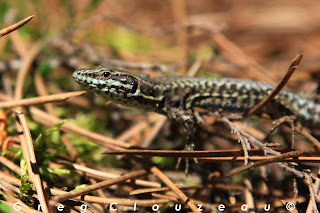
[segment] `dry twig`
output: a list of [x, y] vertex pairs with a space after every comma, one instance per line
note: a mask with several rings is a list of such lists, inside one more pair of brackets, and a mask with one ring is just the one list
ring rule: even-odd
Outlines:
[[0, 102], [0, 108], [9, 108], [26, 106], [33, 105], [48, 103], [53, 102], [63, 101], [71, 97], [78, 96], [83, 94], [87, 92], [84, 91], [76, 91], [78, 92], [73, 92], [58, 94], [43, 96], [36, 97], [32, 98], [17, 100], [8, 101], [4, 102]]
[[300, 63], [301, 60], [303, 56], [302, 53], [299, 53], [293, 60], [291, 64], [288, 69], [287, 73], [279, 83], [267, 97], [262, 100], [251, 109], [248, 112], [246, 116], [250, 116], [257, 113], [265, 106], [275, 98], [281, 91], [287, 83]]
[[18, 123], [17, 121], [17, 129], [22, 133], [20, 136], [21, 144], [24, 156], [26, 160], [28, 167], [29, 174], [35, 186], [40, 204], [41, 204], [43, 212], [48, 213], [49, 209], [47, 203], [47, 197], [45, 196], [43, 184], [41, 179], [40, 176], [37, 164], [37, 162], [33, 146], [33, 143], [30, 131], [25, 117], [23, 113], [18, 111], [17, 113], [16, 111], [19, 121]]
[[16, 23], [1, 30], [0, 31], [0, 38], [18, 29], [30, 21], [34, 16], [33, 14], [32, 16], [30, 16], [24, 19], [19, 22]]

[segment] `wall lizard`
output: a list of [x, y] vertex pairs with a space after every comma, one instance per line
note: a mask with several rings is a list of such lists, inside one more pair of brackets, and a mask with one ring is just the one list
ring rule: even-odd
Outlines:
[[[206, 78], [184, 77], [168, 77], [146, 78], [138, 76], [122, 70], [110, 68], [99, 67], [91, 69], [79, 69], [73, 73], [73, 77], [76, 82], [88, 89], [117, 103], [131, 107], [139, 108], [145, 111], [151, 111], [166, 115], [169, 118], [183, 125], [186, 138], [189, 149], [193, 149], [193, 143], [197, 129], [197, 122], [193, 110], [194, 107], [202, 108], [211, 111], [216, 111], [221, 109], [223, 111], [245, 113], [256, 104], [266, 97], [272, 91], [273, 86], [261, 82], [231, 78]], [[315, 127], [320, 124], [320, 105], [289, 91], [283, 90], [275, 97], [276, 98], [263, 109], [265, 113], [272, 114], [275, 108], [280, 116], [289, 115], [295, 115], [304, 126]]]

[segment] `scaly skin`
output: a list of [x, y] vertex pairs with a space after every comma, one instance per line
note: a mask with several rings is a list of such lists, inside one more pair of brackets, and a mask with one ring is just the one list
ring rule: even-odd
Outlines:
[[[152, 111], [163, 114], [180, 123], [184, 126], [186, 137], [188, 144], [192, 144], [197, 128], [197, 121], [192, 111], [194, 107], [202, 108], [211, 111], [216, 111], [220, 109], [224, 111], [245, 113], [256, 104], [266, 97], [272, 91], [273, 86], [259, 82], [239, 79], [225, 78], [207, 78], [173, 77], [143, 78], [122, 70], [116, 69], [99, 67], [92, 69], [81, 69], [74, 72], [73, 77], [76, 82], [88, 89], [117, 103], [147, 111]], [[320, 124], [320, 105], [286, 90], [282, 90], [268, 106], [264, 108], [264, 112], [272, 114], [275, 108], [278, 114], [285, 115], [296, 115], [303, 125], [311, 127], [315, 127]]]

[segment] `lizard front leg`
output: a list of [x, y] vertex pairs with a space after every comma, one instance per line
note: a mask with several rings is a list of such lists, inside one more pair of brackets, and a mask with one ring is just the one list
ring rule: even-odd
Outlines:
[[[196, 133], [198, 128], [196, 117], [194, 116], [192, 112], [191, 113], [185, 110], [177, 109], [178, 108], [173, 108], [168, 111], [168, 117], [184, 126], [184, 133], [186, 141], [185, 150], [188, 151], [193, 151], [195, 145], [194, 145]], [[185, 166], [185, 172], [187, 176], [189, 165], [189, 159], [185, 157], [186, 168]], [[179, 158], [176, 167], [177, 168], [179, 167], [181, 160], [181, 158]], [[196, 158], [194, 158], [194, 161], [197, 162]]]
[[[191, 113], [187, 111], [175, 108], [173, 108], [169, 110], [168, 117], [173, 120], [180, 124], [184, 127], [184, 133], [186, 141], [186, 145], [193, 148], [194, 147], [195, 137], [198, 127], [196, 118], [193, 114], [191, 111]], [[193, 149], [188, 149], [191, 150]]]

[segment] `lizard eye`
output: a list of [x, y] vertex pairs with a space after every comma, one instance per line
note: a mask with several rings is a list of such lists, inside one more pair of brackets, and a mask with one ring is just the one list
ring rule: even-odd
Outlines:
[[104, 78], [108, 78], [110, 76], [110, 72], [103, 72], [103, 76]]

